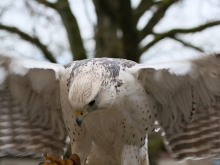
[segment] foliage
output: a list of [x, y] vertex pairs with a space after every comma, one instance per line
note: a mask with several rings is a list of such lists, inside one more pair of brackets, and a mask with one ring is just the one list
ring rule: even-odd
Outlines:
[[158, 134], [154, 133], [150, 135], [148, 139], [149, 140], [148, 144], [149, 158], [150, 165], [153, 165], [157, 164], [157, 161], [160, 156], [161, 153], [165, 153], [166, 151], [163, 141], [163, 138]]

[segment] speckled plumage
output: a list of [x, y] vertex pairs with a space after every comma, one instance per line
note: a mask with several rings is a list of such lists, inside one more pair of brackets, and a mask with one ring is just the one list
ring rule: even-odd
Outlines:
[[[29, 123], [33, 123], [42, 128], [47, 128], [48, 134], [52, 137], [62, 132], [61, 140], [65, 138], [66, 134], [63, 123], [65, 124], [71, 140], [72, 152], [77, 153], [81, 159], [83, 165], [86, 161], [90, 165], [98, 165], [102, 164], [117, 165], [144, 165], [148, 164], [147, 150], [147, 135], [154, 130], [154, 122], [157, 120], [163, 129], [167, 144], [176, 157], [182, 158], [189, 156], [191, 157], [216, 156], [211, 152], [214, 147], [207, 142], [198, 143], [192, 150], [187, 134], [194, 130], [191, 129], [195, 124], [197, 129], [199, 125], [202, 130], [206, 129], [203, 123], [197, 122], [204, 120], [199, 116], [206, 116], [207, 112], [213, 111], [213, 108], [218, 108], [218, 98], [220, 94], [220, 62], [219, 55], [209, 55], [194, 59], [175, 62], [155, 64], [138, 64], [129, 60], [105, 58], [97, 59], [90, 59], [79, 61], [75, 61], [64, 66], [57, 64], [44, 63], [15, 57], [0, 55], [0, 90], [4, 91], [8, 85], [8, 92], [18, 103], [21, 110], [21, 114], [27, 116]], [[213, 137], [208, 139], [214, 139], [214, 135], [219, 134], [217, 129], [209, 129], [208, 131]], [[205, 152], [198, 152], [202, 145], [206, 146]], [[199, 135], [202, 138], [206, 135], [201, 131]], [[0, 94], [0, 102], [6, 96]], [[185, 141], [188, 145], [180, 145]], [[205, 119], [210, 121], [212, 117]], [[30, 95], [30, 91], [35, 94]], [[177, 138], [180, 142], [176, 143]], [[52, 150], [49, 147], [47, 151]], [[36, 120], [41, 117], [40, 121]], [[48, 131], [49, 127], [52, 131]]]
[[[90, 143], [93, 141], [95, 143], [93, 147], [97, 147], [98, 148], [97, 152], [110, 163], [116, 164], [120, 164], [121, 158], [122, 157], [124, 164], [132, 157], [136, 158], [131, 160], [131, 164], [137, 164], [146, 159], [146, 151], [141, 158], [139, 154], [141, 147], [144, 151], [146, 147], [145, 140], [147, 133], [152, 131], [154, 127], [153, 125], [155, 118], [155, 111], [151, 111], [149, 107], [156, 108], [156, 104], [152, 97], [148, 95], [140, 84], [135, 79], [132, 75], [126, 72], [126, 69], [130, 68], [136, 64], [136, 63], [127, 60], [102, 58], [104, 59], [99, 59], [85, 60], [79, 63], [75, 63], [70, 67], [68, 67], [68, 76], [62, 79], [63, 82], [67, 81], [67, 85], [61, 87], [61, 93], [65, 92], [68, 97], [62, 96], [63, 106], [68, 104], [65, 100], [70, 100], [69, 107], [63, 107], [64, 120], [66, 117], [66, 125], [68, 125], [69, 132], [73, 148], [72, 151], [80, 155], [81, 159], [85, 160], [87, 156], [80, 153], [77, 149], [84, 148], [84, 151], [90, 150], [91, 144], [84, 146], [80, 146], [81, 142], [85, 144], [85, 140], [83, 136], [90, 136]], [[98, 108], [98, 111], [90, 114], [86, 117], [80, 130], [76, 123], [73, 108], [77, 110], [82, 109], [86, 109], [85, 105], [92, 99], [92, 97], [96, 98], [96, 104], [91, 107], [88, 107], [88, 111], [94, 111]], [[90, 158], [88, 163], [95, 163]], [[143, 114], [139, 116], [139, 111]], [[95, 88], [96, 92], [91, 90]], [[75, 133], [80, 131], [80, 134]], [[126, 152], [132, 152], [129, 154]], [[124, 104], [126, 102], [129, 104]], [[98, 164], [97, 159], [96, 162]]]

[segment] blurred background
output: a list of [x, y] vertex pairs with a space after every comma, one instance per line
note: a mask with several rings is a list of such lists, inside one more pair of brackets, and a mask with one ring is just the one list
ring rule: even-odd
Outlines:
[[[86, 58], [103, 57], [126, 58], [138, 62], [160, 62], [194, 57], [201, 54], [220, 52], [220, 0], [15, 0], [8, 0], [6, 1], [0, 1], [0, 51], [15, 55], [28, 57], [40, 60], [44, 60], [56, 63], [65, 64], [73, 60], [81, 60]], [[154, 134], [149, 137], [149, 153], [151, 165], [171, 165], [176, 163], [165, 149], [161, 136]], [[0, 164], [14, 165], [25, 164], [32, 164], [28, 161], [37, 161], [31, 163], [35, 164], [40, 160], [34, 160], [31, 158], [23, 158], [11, 159], [12, 155], [6, 155], [0, 158]], [[188, 161], [180, 163], [182, 165], [198, 164], [217, 165], [219, 161], [209, 160], [196, 161]], [[0, 132], [2, 131], [0, 124]]]

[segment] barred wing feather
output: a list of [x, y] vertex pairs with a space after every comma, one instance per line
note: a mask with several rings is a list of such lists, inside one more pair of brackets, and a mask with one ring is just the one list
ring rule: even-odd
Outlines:
[[164, 135], [166, 139], [166, 143], [169, 147], [175, 157], [180, 159], [192, 157], [196, 158], [209, 156], [214, 157], [220, 154], [218, 147], [219, 145], [219, 137], [220, 133], [219, 128], [219, 107], [220, 85], [220, 54], [213, 54], [215, 55], [201, 56], [200, 58], [167, 63], [151, 64], [140, 64], [130, 69], [130, 72], [136, 76], [138, 80], [142, 83], [147, 93], [153, 96], [157, 102], [157, 119], [164, 132]]
[[66, 145], [65, 141], [67, 134], [63, 121], [62, 113], [60, 103], [59, 75], [59, 71], [63, 69], [62, 65], [41, 62], [0, 54], [0, 156], [8, 155], [21, 156], [29, 155], [38, 157], [42, 153], [49, 153], [55, 156], [59, 156], [63, 154], [65, 145]]

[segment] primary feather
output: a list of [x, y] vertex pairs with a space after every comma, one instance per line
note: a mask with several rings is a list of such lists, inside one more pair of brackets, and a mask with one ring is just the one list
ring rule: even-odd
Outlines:
[[60, 103], [60, 96], [59, 83], [56, 70], [63, 68], [59, 65], [41, 62], [36, 62], [32, 60], [4, 55], [0, 54], [0, 59], [0, 113], [0, 133], [1, 131], [0, 139], [0, 156], [10, 155], [15, 156], [24, 156], [28, 155], [38, 157], [43, 153], [49, 153], [55, 156], [59, 156], [63, 154], [65, 145], [65, 139], [67, 135], [63, 122]]

